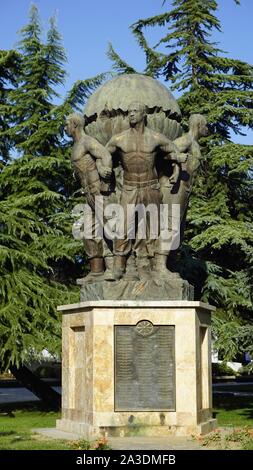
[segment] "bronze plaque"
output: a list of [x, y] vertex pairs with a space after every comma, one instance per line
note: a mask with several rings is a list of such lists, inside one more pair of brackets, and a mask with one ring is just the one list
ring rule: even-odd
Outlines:
[[147, 320], [139, 321], [136, 326], [115, 326], [115, 411], [166, 410], [175, 410], [175, 351], [174, 341], [175, 331], [174, 326], [160, 325], [154, 325]]

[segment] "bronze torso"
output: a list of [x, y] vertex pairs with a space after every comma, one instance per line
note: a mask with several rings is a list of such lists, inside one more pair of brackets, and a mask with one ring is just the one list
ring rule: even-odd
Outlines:
[[121, 134], [118, 139], [117, 144], [118, 149], [121, 159], [124, 172], [124, 182], [130, 182], [143, 183], [157, 180], [157, 173], [155, 165], [156, 151], [157, 143], [154, 135], [147, 129], [142, 133], [138, 133], [133, 129], [129, 129]]
[[100, 193], [100, 182], [99, 175], [97, 170], [95, 161], [90, 154], [85, 151], [84, 139], [81, 139], [73, 145], [71, 160], [76, 174], [80, 180], [85, 193], [98, 194]]

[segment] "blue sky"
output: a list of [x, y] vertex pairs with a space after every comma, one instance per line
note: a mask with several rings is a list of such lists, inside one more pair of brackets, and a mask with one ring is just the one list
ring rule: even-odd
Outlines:
[[[65, 88], [63, 92], [67, 91], [76, 80], [91, 77], [97, 74], [110, 69], [110, 62], [106, 56], [107, 45], [110, 40], [119, 54], [139, 71], [143, 70], [145, 63], [145, 59], [128, 27], [140, 18], [144, 18], [162, 13], [168, 9], [168, 2], [162, 7], [162, 0], [55, 0], [37, 0], [33, 2], [38, 6], [43, 26], [47, 28], [48, 18], [56, 12], [58, 20], [58, 27], [63, 37], [63, 43], [67, 53], [68, 59], [67, 69], [68, 75]], [[218, 15], [221, 21], [223, 34], [216, 33], [214, 39], [219, 42], [222, 49], [228, 52], [231, 57], [253, 63], [252, 31], [253, 9], [253, 0], [241, 0], [241, 7], [236, 6], [233, 0], [218, 0], [219, 8]], [[30, 0], [0, 0], [0, 12], [1, 28], [0, 33], [1, 49], [8, 49], [13, 47], [18, 40], [17, 31], [28, 23], [28, 13], [31, 2]], [[148, 36], [152, 44], [160, 37], [160, 32], [153, 30]], [[248, 132], [248, 137], [243, 139], [245, 143], [252, 143], [252, 134]]]

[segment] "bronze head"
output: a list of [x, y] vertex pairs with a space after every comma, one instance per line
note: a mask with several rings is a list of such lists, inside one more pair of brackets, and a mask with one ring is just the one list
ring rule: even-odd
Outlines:
[[199, 114], [192, 114], [189, 119], [189, 127], [193, 132], [197, 139], [198, 138], [203, 137], [208, 135], [209, 132], [206, 119], [203, 115]]
[[77, 113], [70, 113], [66, 118], [66, 123], [64, 129], [67, 135], [69, 136], [73, 136], [74, 133], [77, 128], [82, 129], [84, 128], [84, 118], [81, 114]]
[[145, 105], [137, 101], [131, 102], [128, 108], [128, 116], [130, 125], [134, 126], [135, 125], [141, 122], [144, 122], [146, 114]]

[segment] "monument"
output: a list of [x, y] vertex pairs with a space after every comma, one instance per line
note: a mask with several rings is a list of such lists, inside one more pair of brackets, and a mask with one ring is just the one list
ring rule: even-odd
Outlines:
[[150, 77], [132, 74], [114, 78], [99, 88], [88, 100], [83, 116], [75, 114], [68, 116], [65, 130], [73, 138], [72, 163], [85, 197], [83, 211], [73, 233], [79, 230], [79, 238], [83, 236], [85, 250], [90, 263], [90, 274], [77, 281], [80, 286], [80, 303], [57, 307], [63, 314], [62, 376], [62, 418], [57, 421], [57, 428], [91, 439], [99, 436], [162, 435], [184, 435], [206, 433], [214, 429], [216, 422], [212, 417], [211, 362], [211, 315], [213, 306], [194, 300], [194, 288], [170, 266], [170, 255], [181, 245], [189, 198], [201, 157], [198, 139], [208, 133], [205, 117], [195, 114], [190, 117], [188, 133], [183, 134], [180, 123], [181, 113], [176, 101], [166, 87]]

